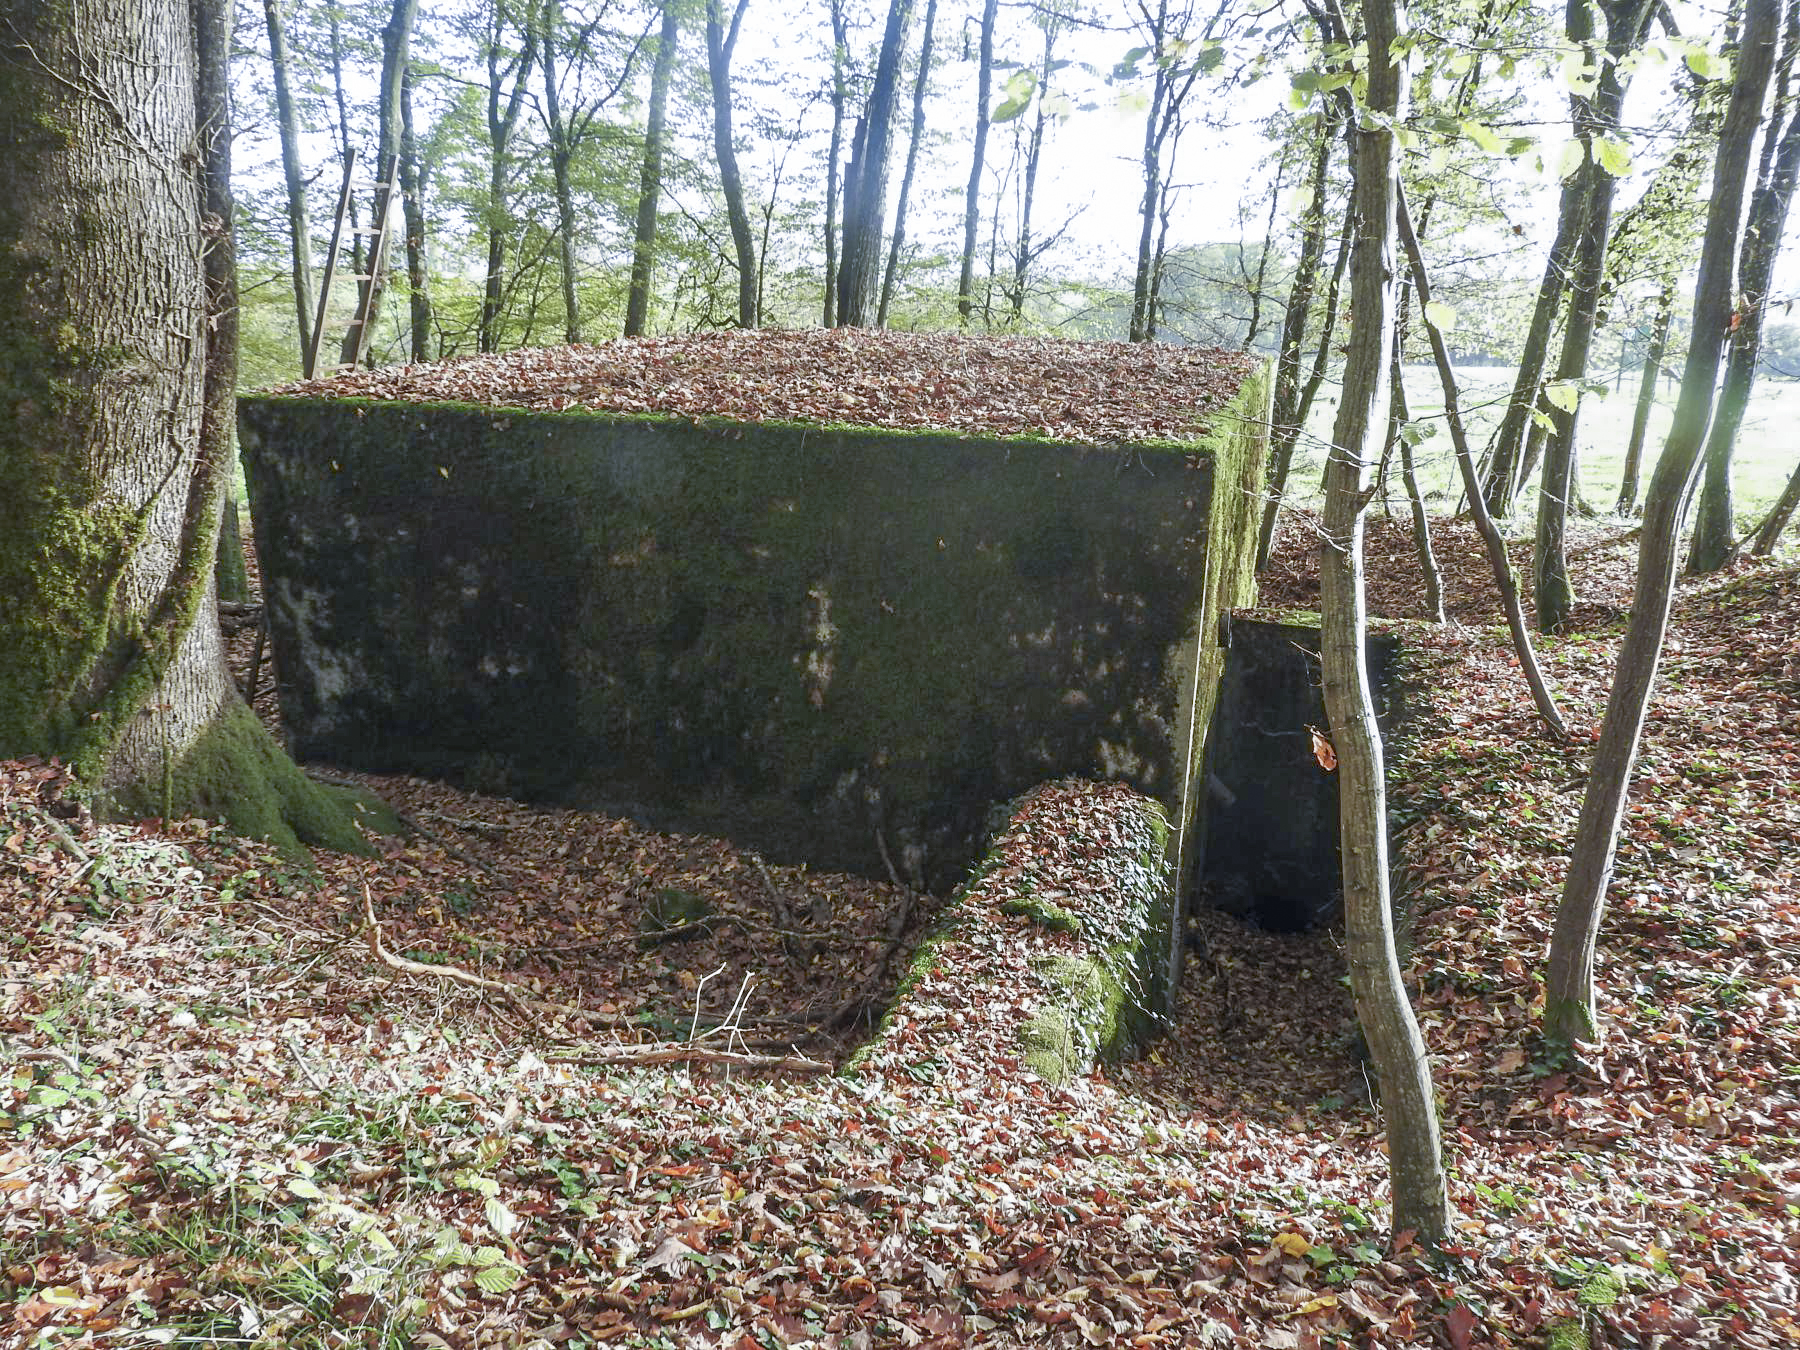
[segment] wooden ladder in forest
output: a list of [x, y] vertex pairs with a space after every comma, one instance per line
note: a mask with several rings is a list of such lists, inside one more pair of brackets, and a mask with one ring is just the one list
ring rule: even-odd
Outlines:
[[355, 181], [356, 153], [353, 147], [346, 154], [344, 179], [319, 288], [315, 320], [303, 363], [304, 378], [313, 379], [319, 372], [319, 357], [324, 336], [330, 297], [355, 190], [369, 187], [375, 191], [375, 213], [370, 227], [352, 227], [350, 233], [368, 238], [367, 271], [350, 274], [359, 284], [359, 300], [346, 337], [354, 335], [353, 357], [348, 361], [331, 365], [324, 373], [333, 375], [357, 367], [368, 349], [381, 288], [375, 283], [385, 267], [394, 216], [393, 207], [399, 197], [397, 155], [382, 180], [372, 184]]

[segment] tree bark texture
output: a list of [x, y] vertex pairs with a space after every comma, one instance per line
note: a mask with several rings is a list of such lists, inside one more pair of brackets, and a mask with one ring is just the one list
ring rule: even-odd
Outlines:
[[229, 473], [235, 331], [224, 69], [230, 29], [223, 4], [167, 0], [73, 0], [56, 6], [0, 0], [0, 237], [0, 348], [12, 357], [0, 422], [0, 632], [0, 756], [53, 753], [69, 761], [103, 812], [223, 814], [244, 830], [294, 842], [286, 817], [353, 847], [358, 841], [342, 815], [282, 756], [238, 697], [227, 671], [214, 605], [213, 570], [222, 493]]
[[[1601, 166], [1598, 139], [1617, 133], [1626, 90], [1619, 63], [1641, 42], [1655, 6], [1650, 0], [1613, 0], [1600, 6], [1606, 25], [1606, 60], [1601, 62], [1593, 96], [1571, 98], [1573, 130], [1588, 152], [1574, 178], [1584, 206], [1568, 275], [1569, 307], [1555, 379], [1564, 386], [1574, 386], [1586, 376], [1606, 272], [1606, 258], [1617, 179]], [[1580, 403], [1571, 408], [1552, 405], [1549, 415], [1553, 425], [1545, 447], [1539, 492], [1534, 551], [1535, 618], [1541, 631], [1553, 631], [1567, 620], [1574, 598], [1568, 571], [1565, 540], [1568, 511], [1579, 490], [1574, 470]], [[1569, 0], [1566, 30], [1573, 41], [1590, 44], [1594, 38], [1589, 0]]]
[[271, 63], [277, 111], [277, 127], [283, 164], [297, 320], [297, 343], [303, 361], [312, 325], [312, 298], [311, 245], [307, 203], [307, 185], [300, 153], [298, 121], [290, 84], [290, 63], [281, 0], [264, 0], [265, 16], [271, 51]]
[[1621, 476], [1621, 484], [1615, 510], [1622, 517], [1636, 512], [1643, 449], [1646, 441], [1649, 418], [1655, 402], [1655, 391], [1667, 349], [1675, 297], [1675, 282], [1671, 279], [1663, 282], [1660, 292], [1634, 410], [1633, 422]]
[[725, 0], [706, 0], [706, 36], [713, 115], [713, 140], [738, 273], [737, 325], [745, 329], [759, 326], [757, 285], [759, 267], [745, 203], [742, 179], [735, 152], [731, 79], [731, 65], [741, 25], [750, 0], [739, 0], [728, 22], [721, 7]]
[[913, 0], [890, 0], [884, 36], [872, 87], [845, 186], [842, 245], [839, 263], [838, 326], [868, 326], [874, 319], [878, 303], [886, 206], [886, 187], [901, 63]]
[[1404, 391], [1402, 366], [1399, 359], [1400, 343], [1397, 337], [1390, 379], [1390, 436], [1397, 441], [1423, 588], [1423, 608], [1428, 621], [1438, 624], [1446, 623], [1441, 573], [1435, 557], [1428, 514], [1415, 469], [1411, 438], [1408, 433], [1410, 415]]
[[1577, 827], [1550, 946], [1545, 1013], [1546, 1034], [1562, 1045], [1592, 1039], [1597, 1033], [1595, 962], [1599, 927], [1635, 758], [1654, 683], [1672, 601], [1682, 517], [1704, 444], [1723, 347], [1730, 336], [1743, 199], [1754, 158], [1755, 137], [1773, 64], [1779, 0], [1746, 0], [1743, 32], [1729, 104], [1721, 130], [1695, 295], [1690, 346], [1672, 427], [1647, 490], [1633, 601]]
[[558, 27], [561, 8], [557, 0], [545, 0], [542, 12], [542, 34], [540, 40], [540, 63], [543, 75], [545, 98], [544, 113], [549, 137], [555, 196], [557, 205], [559, 274], [565, 319], [565, 341], [571, 344], [582, 342], [575, 235], [577, 225], [570, 171], [572, 148], [569, 128], [562, 113], [555, 56], [559, 40]]
[[1301, 429], [1297, 419], [1301, 388], [1301, 366], [1306, 328], [1323, 261], [1326, 223], [1325, 211], [1332, 148], [1337, 138], [1338, 122], [1329, 110], [1320, 112], [1310, 183], [1309, 200], [1300, 227], [1300, 250], [1287, 300], [1274, 377], [1270, 457], [1265, 499], [1259, 532], [1256, 567], [1259, 571], [1267, 566], [1292, 457]]
[[[340, 162], [349, 166], [355, 145], [350, 129], [344, 73], [346, 65], [342, 31], [342, 16], [340, 3], [326, 5], [329, 39], [329, 48], [336, 116], [335, 129]], [[352, 228], [351, 243], [352, 270], [360, 273], [363, 269], [363, 236], [354, 232], [361, 222], [356, 197], [352, 195], [349, 199], [348, 221]]]
[[1019, 207], [1018, 227], [1014, 247], [1012, 285], [1005, 289], [1009, 307], [1009, 322], [1015, 326], [1022, 320], [1029, 270], [1036, 255], [1032, 233], [1032, 220], [1037, 182], [1047, 125], [1047, 105], [1048, 85], [1053, 69], [1054, 49], [1059, 26], [1054, 18], [1046, 17], [1040, 20], [1043, 30], [1044, 47], [1036, 87], [1036, 110], [1031, 132], [1027, 140]]
[[231, 469], [236, 459], [236, 411], [239, 299], [233, 229], [230, 62], [234, 13], [232, 6], [190, 4], [196, 59], [196, 127], [201, 163], [203, 270], [208, 315], [199, 456], [203, 462], [220, 466], [218, 538], [215, 545], [214, 584], [241, 587], [244, 593], [231, 598], [247, 600], [248, 583]]
[[925, 98], [929, 83], [937, 6], [937, 0], [928, 0], [923, 31], [918, 73], [914, 89], [911, 128], [906, 162], [897, 203], [895, 225], [882, 282], [877, 318], [877, 327], [885, 327], [904, 249], [908, 208], [919, 152], [925, 132]]
[[1410, 219], [1403, 189], [1398, 195], [1396, 214], [1399, 237], [1408, 258], [1414, 291], [1417, 295], [1443, 393], [1445, 415], [1463, 486], [1477, 530], [1483, 540], [1516, 653], [1536, 707], [1549, 733], [1559, 740], [1567, 738], [1566, 727], [1538, 662], [1526, 622], [1517, 579], [1510, 562], [1505, 540], [1496, 525], [1480, 489], [1479, 473], [1461, 414], [1460, 396], [1449, 349], [1440, 330], [1427, 317], [1433, 291], [1423, 253]]
[[1800, 465], [1797, 464], [1776, 504], [1755, 531], [1750, 548], [1752, 556], [1766, 557], [1771, 555], [1780, 537], [1800, 506]]
[[831, 99], [832, 105], [832, 127], [826, 167], [826, 215], [824, 226], [823, 327], [836, 327], [838, 271], [839, 217], [841, 197], [844, 130], [848, 96], [848, 37], [847, 0], [830, 0], [830, 16], [833, 37]]
[[[487, 88], [486, 93], [486, 123], [489, 141], [488, 190], [484, 223], [487, 245], [483, 301], [477, 327], [477, 350], [486, 353], [499, 350], [499, 330], [506, 299], [506, 255], [512, 225], [506, 203], [511, 177], [510, 147], [527, 91], [529, 73], [537, 54], [536, 26], [525, 24], [520, 53], [509, 58], [502, 51], [506, 25], [506, 10], [496, 9], [486, 41]], [[503, 92], [508, 78], [512, 81], [510, 93]]]
[[412, 109], [412, 77], [410, 62], [401, 87], [402, 134], [400, 148], [399, 179], [406, 236], [406, 253], [412, 362], [426, 362], [433, 359], [432, 327], [433, 321], [427, 260], [426, 218], [424, 208], [426, 173], [419, 154]]
[[1520, 361], [1509, 403], [1497, 433], [1484, 484], [1484, 494], [1489, 512], [1501, 516], [1510, 515], [1519, 489], [1528, 476], [1522, 469], [1523, 446], [1533, 411], [1539, 407], [1539, 393], [1553, 333], [1561, 313], [1570, 266], [1583, 218], [1583, 200], [1578, 182], [1572, 178], [1562, 186], [1557, 227], [1521, 350]]
[[[411, 33], [417, 15], [419, 0], [394, 0], [389, 20], [382, 33], [383, 60], [380, 75], [378, 113], [379, 135], [375, 166], [378, 184], [392, 182], [396, 174], [402, 136], [402, 84], [410, 56]], [[386, 281], [383, 271], [371, 270], [359, 284], [359, 306], [370, 315], [371, 325], [379, 308]], [[347, 364], [355, 361], [362, 336], [353, 328], [345, 337], [340, 359]], [[380, 208], [378, 196], [371, 215]]]
[[965, 192], [962, 250], [958, 289], [959, 325], [965, 329], [969, 326], [973, 305], [973, 279], [979, 220], [980, 189], [991, 117], [989, 105], [991, 99], [994, 37], [998, 10], [998, 0], [985, 0], [979, 40], [976, 107], [971, 168]]
[[1764, 158], [1768, 168], [1753, 193], [1739, 261], [1737, 299], [1725, 373], [1704, 456], [1704, 468], [1687, 571], [1698, 574], [1722, 569], [1736, 553], [1731, 476], [1736, 441], [1755, 383], [1771, 283], [1800, 167], [1800, 112], [1793, 113], [1784, 129], [1771, 124], [1765, 145], [1779, 147]]
[[633, 261], [623, 334], [628, 337], [641, 336], [646, 332], [655, 258], [657, 227], [662, 185], [662, 158], [669, 90], [679, 43], [680, 11], [678, 0], [664, 0], [659, 40], [653, 67], [634, 238]]
[[1396, 1234], [1410, 1231], [1428, 1246], [1442, 1241], [1449, 1228], [1447, 1189], [1431, 1074], [1423, 1039], [1407, 998], [1396, 949], [1390, 898], [1383, 753], [1366, 668], [1366, 615], [1362, 556], [1368, 461], [1387, 403], [1394, 323], [1395, 219], [1398, 159], [1394, 132], [1403, 97], [1403, 77], [1389, 55], [1398, 24], [1392, 0], [1368, 0], [1362, 10], [1367, 39], [1368, 120], [1351, 131], [1355, 241], [1351, 270], [1352, 306], [1356, 319], [1350, 338], [1328, 472], [1320, 560], [1323, 694], [1338, 762], [1341, 842], [1348, 967], [1358, 1015], [1376, 1069], [1386, 1127]]

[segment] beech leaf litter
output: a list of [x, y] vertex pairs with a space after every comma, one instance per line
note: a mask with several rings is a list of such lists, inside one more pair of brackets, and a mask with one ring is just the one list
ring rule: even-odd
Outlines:
[[[1779, 1347], [1800, 1344], [1800, 574], [1792, 564], [1752, 564], [1682, 589], [1599, 944], [1605, 1038], [1584, 1061], [1554, 1063], [1537, 1037], [1545, 946], [1628, 590], [1633, 544], [1615, 528], [1579, 527], [1575, 571], [1585, 602], [1543, 654], [1578, 737], [1563, 746], [1539, 736], [1469, 529], [1446, 525], [1437, 542], [1458, 627], [1402, 623], [1414, 721], [1390, 768], [1405, 958], [1442, 1100], [1455, 1220], [1450, 1245], [1432, 1254], [1389, 1232], [1383, 1126], [1361, 1061], [1336, 933], [1262, 934], [1212, 910], [1201, 915], [1174, 1030], [1142, 1059], [1051, 1086], [1020, 1066], [995, 1034], [1034, 996], [1017, 948], [989, 928], [908, 981], [908, 1020], [846, 1073], [827, 1072], [870, 1036], [941, 903], [898, 885], [777, 866], [718, 840], [653, 833], [631, 822], [478, 796], [420, 780], [361, 776], [405, 817], [374, 858], [281, 856], [197, 821], [95, 824], [54, 762], [0, 764], [0, 1345], [653, 1346]], [[1009, 833], [1003, 865], [1069, 887], [1068, 842], [1100, 830], [1105, 794], [1066, 788], [1041, 798], [1042, 829]], [[1376, 515], [1369, 526], [1374, 610], [1396, 615], [1417, 602], [1406, 531]], [[1311, 604], [1312, 520], [1290, 516], [1264, 599]], [[251, 648], [247, 628], [232, 641], [241, 677]]]
[[1192, 439], [1205, 433], [1254, 368], [1254, 358], [1235, 351], [1148, 343], [1080, 342], [1025, 337], [997, 338], [848, 329], [723, 330], [456, 358], [428, 365], [385, 366], [287, 386], [271, 392], [293, 396], [468, 404], [552, 412], [583, 410], [753, 422], [790, 422], [1057, 440], [1105, 445]]

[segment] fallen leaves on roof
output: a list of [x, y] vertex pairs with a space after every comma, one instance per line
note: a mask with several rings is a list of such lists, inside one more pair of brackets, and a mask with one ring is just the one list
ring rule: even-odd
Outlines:
[[1189, 439], [1205, 433], [1254, 367], [1256, 358], [1239, 352], [1155, 343], [1080, 342], [1038, 338], [997, 338], [868, 330], [733, 330], [469, 356], [426, 365], [385, 366], [287, 386], [272, 392], [299, 396], [465, 404], [556, 412], [579, 410], [768, 422], [793, 422], [1115, 444]]

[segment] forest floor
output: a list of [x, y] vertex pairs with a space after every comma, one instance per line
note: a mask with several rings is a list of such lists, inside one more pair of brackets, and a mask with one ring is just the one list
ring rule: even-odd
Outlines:
[[[411, 779], [362, 778], [403, 811], [409, 828], [368, 860], [323, 853], [298, 863], [194, 821], [98, 826], [66, 799], [56, 765], [0, 764], [0, 1123], [0, 1345], [520, 1346], [1056, 1345], [1676, 1347], [1800, 1345], [1800, 578], [1792, 562], [1746, 566], [1682, 590], [1600, 941], [1605, 1040], [1584, 1063], [1550, 1063], [1535, 1035], [1546, 940], [1628, 591], [1634, 547], [1617, 522], [1583, 527], [1574, 562], [1583, 603], [1543, 655], [1577, 737], [1563, 746], [1539, 735], [1471, 532], [1439, 528], [1454, 625], [1402, 624], [1415, 714], [1390, 771], [1409, 973], [1441, 1095], [1455, 1219], [1453, 1243], [1432, 1254], [1386, 1232], [1385, 1162], [1333, 933], [1267, 935], [1212, 916], [1206, 957], [1190, 961], [1177, 1030], [1143, 1059], [1054, 1088], [977, 1046], [944, 1056], [922, 1022], [854, 1075], [828, 1072], [866, 1033], [941, 901], [890, 884], [774, 866], [718, 840], [654, 834], [622, 820], [530, 807]], [[1373, 611], [1406, 620], [1419, 588], [1406, 530], [1376, 518], [1369, 539]], [[1270, 606], [1310, 605], [1315, 590], [1305, 517], [1290, 521], [1263, 596]], [[645, 906], [666, 890], [704, 897], [716, 917], [692, 934], [645, 933]], [[929, 1013], [947, 1028], [1008, 992], [969, 968]]]

